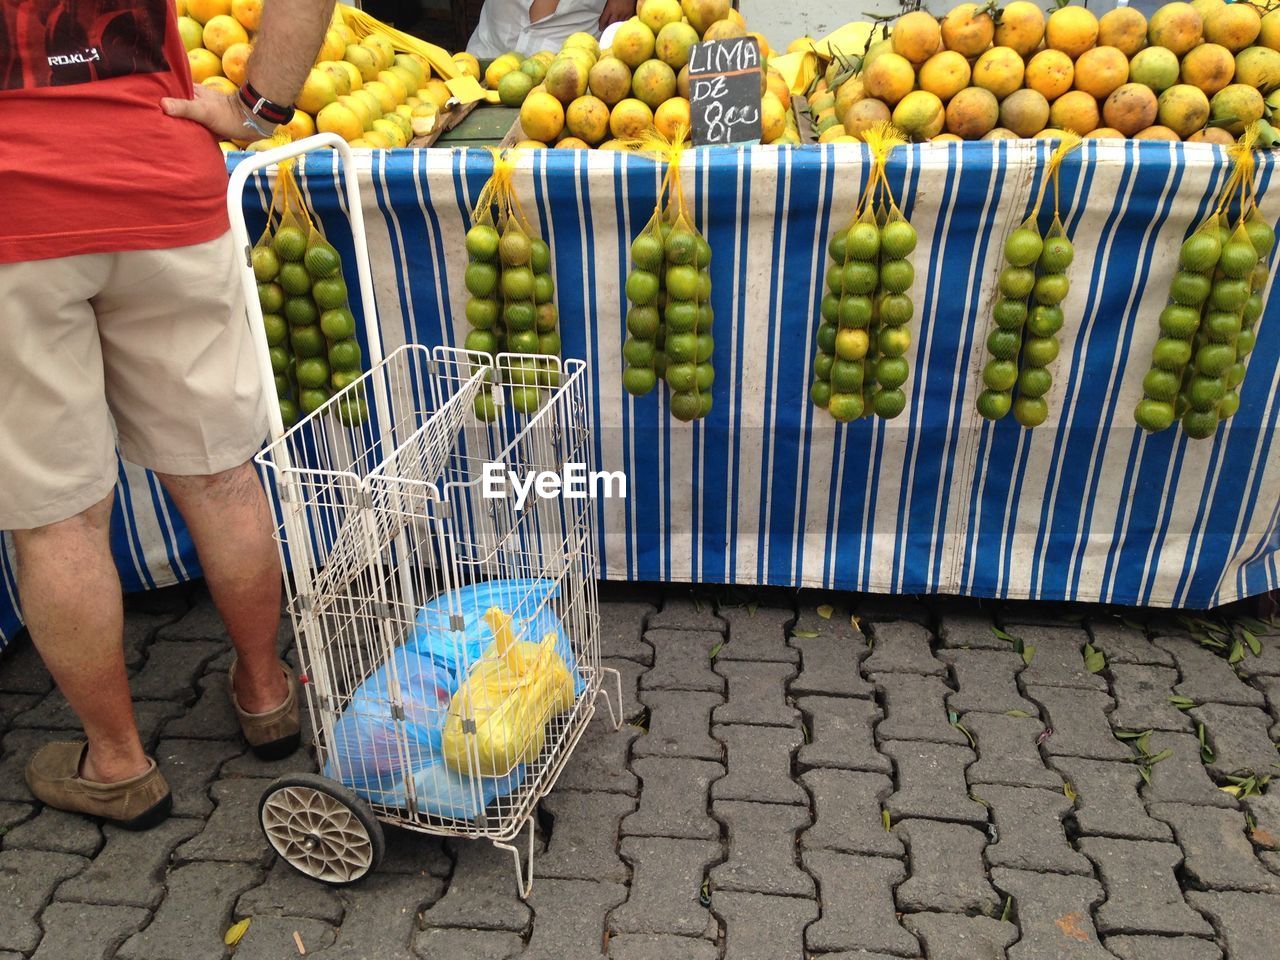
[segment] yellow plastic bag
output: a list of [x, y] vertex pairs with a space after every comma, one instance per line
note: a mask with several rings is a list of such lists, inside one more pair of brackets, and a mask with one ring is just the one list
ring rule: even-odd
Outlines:
[[520, 764], [534, 761], [545, 744], [546, 726], [551, 717], [571, 709], [575, 700], [572, 677], [556, 649], [557, 636], [549, 632], [540, 643], [515, 640], [508, 615], [496, 607], [488, 609], [484, 617], [496, 639], [451, 699], [442, 735], [442, 748], [446, 765], [459, 773], [503, 778]]

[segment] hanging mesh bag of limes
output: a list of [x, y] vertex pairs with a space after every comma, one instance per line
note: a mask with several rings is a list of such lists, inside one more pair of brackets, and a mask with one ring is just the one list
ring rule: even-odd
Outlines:
[[827, 291], [822, 300], [810, 398], [816, 406], [826, 409], [840, 423], [875, 414], [888, 420], [899, 415], [905, 407], [909, 366], [905, 356], [911, 341], [909, 325], [915, 309], [910, 295], [915, 273], [910, 259], [917, 242], [916, 232], [895, 202], [884, 168], [891, 150], [906, 142], [898, 130], [885, 121], [867, 131], [864, 138], [871, 152], [871, 171], [851, 222], [831, 238], [826, 279]]
[[[534, 413], [541, 403], [542, 389], [556, 385], [557, 358], [561, 351], [549, 247], [527, 219], [514, 188], [515, 152], [492, 149], [493, 169], [471, 214], [471, 225], [465, 240], [469, 260], [464, 279], [469, 295], [465, 312], [471, 328], [465, 340], [465, 348], [490, 355], [509, 353], [528, 357], [502, 366], [501, 375], [509, 381], [511, 405], [521, 413]], [[485, 421], [497, 417], [496, 392], [484, 390], [475, 401], [476, 414]]]
[[710, 246], [695, 225], [684, 195], [680, 173], [680, 159], [685, 147], [685, 130], [678, 126], [671, 141], [655, 131], [637, 146], [642, 151], [656, 154], [666, 161], [666, 172], [657, 194], [654, 214], [631, 245], [632, 265], [625, 288], [630, 305], [627, 316], [628, 336], [623, 349], [624, 361], [623, 386], [634, 397], [652, 392], [659, 378], [665, 379], [671, 391], [670, 404], [672, 415], [685, 422], [706, 417], [712, 409], [714, 312], [711, 305]]
[[286, 296], [280, 281], [282, 260], [275, 248], [274, 241], [281, 214], [297, 201], [293, 197], [297, 189], [289, 169], [293, 161], [288, 161], [280, 166], [267, 215], [267, 222], [251, 253], [251, 261], [257, 284], [257, 291], [270, 358], [279, 409], [286, 429], [294, 425], [299, 418], [296, 366], [289, 335], [290, 325], [284, 314]]
[[[993, 326], [985, 342], [990, 358], [982, 370], [984, 389], [975, 403], [979, 415], [992, 420], [1002, 419], [1011, 409], [1020, 425], [1031, 429], [1045, 423], [1049, 410], [1045, 397], [1053, 382], [1048, 367], [1056, 360], [1060, 347], [1057, 335], [1065, 323], [1061, 305], [1071, 289], [1067, 271], [1075, 254], [1060, 214], [1059, 172], [1063, 158], [1081, 142], [1078, 135], [1067, 133], [1051, 153], [1037, 197], [1029, 215], [1006, 239], [1003, 251], [1004, 265], [998, 279], [999, 298], [993, 309]], [[1054, 213], [1048, 231], [1042, 234], [1039, 224], [1041, 210], [1048, 186], [1053, 185]]]

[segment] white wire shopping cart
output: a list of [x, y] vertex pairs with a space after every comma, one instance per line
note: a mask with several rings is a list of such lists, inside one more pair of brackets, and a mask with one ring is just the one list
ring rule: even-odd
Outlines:
[[[279, 856], [308, 876], [333, 884], [353, 883], [378, 866], [385, 843], [379, 820], [427, 833], [492, 841], [513, 854], [521, 895], [532, 888], [536, 804], [552, 788], [604, 692], [615, 727], [621, 723], [621, 677], [600, 665], [594, 509], [592, 499], [533, 498], [520, 510], [512, 497], [486, 497], [485, 464], [524, 475], [592, 461], [586, 366], [580, 361], [541, 360], [408, 345], [383, 358], [353, 153], [336, 135], [321, 135], [244, 159], [233, 172], [227, 197], [234, 237], [245, 252], [241, 275], [270, 414], [271, 441], [257, 459], [274, 481], [281, 561], [321, 775], [283, 777], [266, 790], [258, 807], [262, 830]], [[333, 148], [341, 160], [371, 369], [286, 432], [278, 407], [242, 205], [246, 181], [255, 172], [316, 149]], [[539, 391], [538, 409], [527, 416], [502, 400], [511, 383]], [[601, 684], [606, 673], [617, 687], [619, 709]], [[523, 855], [516, 839], [528, 833]]]

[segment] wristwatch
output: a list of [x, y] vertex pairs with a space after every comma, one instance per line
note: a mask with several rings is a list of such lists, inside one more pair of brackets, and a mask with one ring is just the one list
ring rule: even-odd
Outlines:
[[238, 100], [246, 116], [244, 125], [256, 131], [264, 137], [272, 135], [272, 129], [264, 127], [260, 121], [273, 126], [290, 123], [295, 113], [294, 106], [281, 105], [267, 99], [257, 92], [247, 80], [238, 90]]

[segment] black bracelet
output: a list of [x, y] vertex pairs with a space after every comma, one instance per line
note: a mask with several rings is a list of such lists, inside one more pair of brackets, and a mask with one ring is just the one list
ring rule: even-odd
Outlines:
[[284, 106], [273, 102], [262, 96], [246, 81], [239, 90], [239, 96], [241, 101], [251, 114], [274, 124], [288, 124], [296, 112], [292, 106]]

